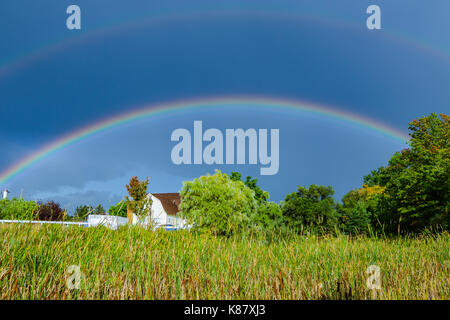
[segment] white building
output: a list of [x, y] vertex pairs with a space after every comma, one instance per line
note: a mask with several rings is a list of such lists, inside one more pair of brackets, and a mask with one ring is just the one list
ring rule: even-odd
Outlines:
[[9, 191], [6, 189], [5, 188], [2, 192], [3, 196], [3, 199], [7, 199]]
[[176, 215], [178, 214], [181, 201], [180, 195], [177, 193], [154, 193], [149, 195], [152, 201], [151, 213], [149, 217], [140, 222], [137, 216], [133, 213], [133, 224], [141, 223], [145, 225], [149, 223], [151, 219], [155, 227], [169, 226], [173, 226], [177, 228], [182, 228], [186, 227], [185, 221]]

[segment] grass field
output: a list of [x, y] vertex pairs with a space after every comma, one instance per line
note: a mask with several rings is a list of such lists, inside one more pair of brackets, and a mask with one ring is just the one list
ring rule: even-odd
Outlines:
[[[269, 242], [256, 238], [221, 238], [184, 231], [169, 232], [165, 231], [152, 232], [137, 228], [125, 228], [113, 231], [102, 228], [65, 227], [54, 225], [33, 226], [23, 225], [0, 225], [0, 299], [374, 299], [450, 299], [449, 267], [450, 234], [393, 239], [379, 238], [366, 238], [294, 236], [282, 241]], [[381, 290], [369, 290], [365, 282], [370, 275], [365, 272], [370, 265], [380, 266]], [[80, 289], [68, 289], [67, 284], [70, 274], [67, 268], [72, 265], [79, 265], [81, 272]]]

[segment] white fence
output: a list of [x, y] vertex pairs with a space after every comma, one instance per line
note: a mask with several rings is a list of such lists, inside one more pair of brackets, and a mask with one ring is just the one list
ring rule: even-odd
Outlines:
[[[88, 215], [87, 221], [83, 222], [56, 221], [49, 221], [27, 220], [0, 220], [0, 224], [9, 223], [19, 223], [42, 224], [49, 224], [72, 225], [84, 227], [89, 227], [104, 226], [113, 230], [115, 230], [120, 226], [128, 224], [128, 219], [123, 217], [107, 215]], [[139, 224], [143, 226], [150, 226], [150, 218], [146, 216], [146, 219], [140, 220], [133, 214], [133, 225]], [[169, 221], [173, 223], [173, 226], [168, 229], [173, 230], [186, 228], [190, 227], [180, 223], [177, 221]], [[155, 230], [160, 227], [164, 227], [167, 229], [167, 225], [157, 224], [153, 226]]]
[[88, 222], [78, 222], [58, 221], [47, 221], [29, 220], [0, 220], [0, 224], [9, 223], [21, 223], [40, 224], [52, 224], [71, 225], [76, 225], [86, 227], [88, 227]]
[[128, 219], [123, 217], [104, 215], [89, 215], [87, 221], [81, 222], [57, 221], [49, 221], [27, 220], [0, 220], [0, 224], [9, 223], [35, 224], [48, 224], [71, 225], [85, 227], [105, 226], [111, 229], [116, 230], [120, 225], [124, 225], [128, 223]]
[[128, 219], [123, 217], [106, 215], [89, 215], [88, 218], [87, 223], [89, 227], [101, 226], [102, 225], [114, 230], [116, 230], [119, 226], [128, 224]]

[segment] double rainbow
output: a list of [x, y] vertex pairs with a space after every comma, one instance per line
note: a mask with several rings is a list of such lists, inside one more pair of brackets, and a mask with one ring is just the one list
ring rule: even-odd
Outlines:
[[179, 111], [218, 108], [225, 108], [230, 105], [241, 106], [249, 106], [267, 109], [289, 109], [314, 114], [341, 121], [361, 128], [365, 130], [372, 130], [390, 138], [405, 143], [408, 139], [408, 135], [398, 130], [387, 125], [361, 116], [356, 114], [322, 105], [313, 104], [308, 102], [289, 100], [274, 98], [250, 96], [251, 97], [241, 96], [239, 97], [223, 97], [177, 101], [141, 107], [129, 112], [111, 117], [82, 128], [60, 138], [41, 148], [0, 173], [0, 184], [4, 184], [23, 171], [60, 150], [69, 146], [74, 143], [88, 138], [96, 134], [124, 124], [132, 122], [144, 118], [166, 113], [174, 113]]

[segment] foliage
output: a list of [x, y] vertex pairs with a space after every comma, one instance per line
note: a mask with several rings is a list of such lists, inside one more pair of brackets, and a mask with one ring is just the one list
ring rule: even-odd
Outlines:
[[[245, 181], [244, 182], [245, 185], [254, 191], [255, 196], [254, 194], [256, 200], [257, 200], [258, 204], [265, 204], [269, 198], [269, 194], [268, 192], [261, 189], [257, 184], [257, 180], [255, 177], [254, 180], [251, 176], [247, 176]], [[240, 173], [236, 172], [232, 172], [230, 178], [231, 180], [236, 181], [241, 181], [242, 176]]]
[[189, 224], [194, 224], [194, 228], [201, 231], [210, 230], [213, 234], [228, 235], [249, 229], [250, 223], [250, 218], [257, 208], [257, 202], [254, 197], [254, 192], [241, 181], [232, 181], [229, 176], [218, 171], [213, 175], [202, 176], [191, 181], [184, 182], [183, 187], [180, 193], [182, 199], [180, 207], [181, 211], [180, 216], [188, 221]]
[[[185, 231], [169, 232], [163, 230], [155, 232], [140, 228], [121, 228], [112, 231], [102, 227], [86, 228], [75, 226], [64, 227], [57, 225], [5, 225], [0, 225], [0, 284], [2, 299], [35, 300], [83, 299], [92, 300], [130, 299], [137, 300], [192, 300], [204, 299], [213, 300], [265, 300], [376, 299], [425, 300], [434, 299], [449, 300], [449, 258], [450, 237], [448, 233], [426, 236], [387, 238], [337, 236], [333, 237], [301, 236], [292, 235], [283, 240], [267, 243], [258, 237], [217, 237]], [[369, 276], [365, 271], [372, 264], [381, 266], [381, 290], [368, 290], [366, 283]], [[69, 275], [67, 267], [74, 264], [79, 265], [82, 272], [80, 290], [71, 290], [66, 285]]]
[[104, 208], [100, 203], [94, 210], [93, 214], [98, 215], [106, 215], [106, 212]]
[[342, 197], [342, 205], [337, 205], [338, 214], [342, 230], [347, 233], [352, 235], [362, 233], [367, 234], [374, 226], [379, 224], [377, 214], [379, 199], [385, 188], [377, 185], [371, 187], [365, 184], [364, 183], [363, 188], [352, 190]]
[[49, 201], [46, 203], [38, 203], [38, 210], [37, 214], [38, 220], [45, 221], [63, 221], [67, 215], [66, 211], [61, 208], [59, 203], [55, 203], [54, 201]]
[[94, 210], [92, 206], [88, 205], [81, 205], [77, 207], [75, 211], [75, 219], [78, 220], [86, 220], [88, 215], [93, 213]]
[[434, 114], [412, 121], [409, 126], [411, 139], [409, 142], [410, 148], [394, 154], [390, 160], [387, 166], [372, 172], [363, 179], [370, 186], [379, 185], [385, 188], [380, 197], [378, 208], [378, 218], [387, 232], [414, 232], [421, 231], [427, 228], [441, 228], [449, 230], [450, 226], [449, 218], [450, 200], [450, 154], [449, 139], [450, 131], [449, 116], [441, 114], [441, 118]]
[[368, 234], [371, 229], [372, 221], [372, 215], [370, 210], [369, 210], [366, 202], [359, 200], [350, 207], [344, 207], [338, 206], [339, 218], [341, 223], [339, 224], [344, 232], [351, 235], [364, 234]]
[[283, 229], [284, 223], [282, 211], [280, 207], [277, 203], [273, 202], [266, 202], [259, 205], [255, 213], [251, 216], [252, 223], [256, 224], [256, 227], [261, 231], [272, 233], [278, 233], [285, 230]]
[[38, 204], [34, 201], [27, 201], [20, 199], [12, 198], [14, 199], [4, 199], [0, 200], [0, 219], [11, 220], [32, 220], [36, 218], [37, 214]]
[[328, 233], [334, 231], [337, 225], [337, 216], [335, 208], [336, 207], [333, 197], [334, 191], [331, 186], [326, 187], [322, 186], [312, 185], [308, 188], [299, 186], [297, 191], [287, 195], [282, 207], [283, 215], [288, 226], [298, 231], [309, 231], [315, 233]]
[[148, 215], [150, 211], [152, 203], [151, 197], [149, 197], [147, 191], [149, 181], [149, 177], [140, 182], [137, 176], [133, 176], [130, 180], [129, 184], [125, 185], [129, 194], [126, 198], [128, 208], [140, 218], [142, 218]]
[[123, 217], [127, 217], [127, 205], [125, 201], [123, 200], [119, 202], [114, 206], [111, 206], [108, 210], [108, 212], [110, 215]]

